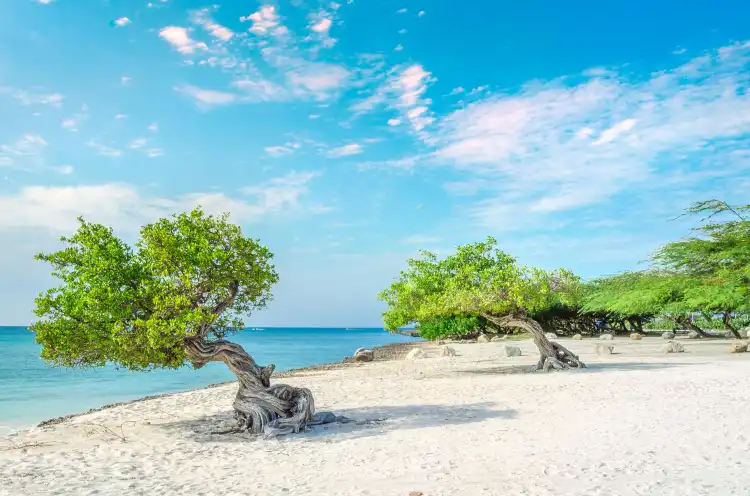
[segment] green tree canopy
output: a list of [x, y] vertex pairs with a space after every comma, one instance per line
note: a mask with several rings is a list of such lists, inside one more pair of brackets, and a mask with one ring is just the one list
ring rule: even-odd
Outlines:
[[[700, 312], [706, 314], [723, 313], [725, 325], [738, 335], [728, 319], [733, 312], [750, 312], [750, 224], [743, 215], [750, 210], [750, 206], [733, 207], [717, 199], [693, 204], [685, 214], [709, 213], [702, 225], [692, 230], [693, 235], [682, 240], [665, 244], [651, 258], [651, 266], [644, 271], [630, 272], [596, 280], [586, 285], [583, 298], [583, 310], [590, 312], [608, 312], [623, 316], [629, 315], [664, 316], [689, 328], [705, 333], [687, 318], [691, 313]], [[724, 222], [706, 222], [719, 214], [731, 214], [731, 218]]]
[[566, 357], [569, 365], [581, 366], [576, 357], [558, 345], [549, 342], [538, 323], [528, 316], [552, 305], [575, 303], [580, 296], [580, 281], [572, 272], [565, 270], [548, 271], [520, 266], [513, 257], [498, 249], [496, 240], [490, 237], [485, 241], [459, 246], [454, 254], [439, 259], [434, 253], [423, 250], [421, 258], [407, 260], [408, 267], [393, 284], [378, 296], [389, 305], [383, 316], [386, 327], [393, 330], [413, 322], [421, 322], [460, 315], [482, 316], [499, 327], [521, 327], [532, 332], [542, 355], [540, 369], [549, 357], [553, 366], [568, 367], [558, 360]]
[[134, 370], [145, 370], [162, 367], [176, 368], [187, 362], [183, 344], [186, 337], [215, 340], [243, 328], [242, 316], [265, 306], [271, 297], [271, 287], [279, 279], [271, 263], [272, 253], [257, 241], [244, 236], [240, 227], [229, 223], [226, 215], [212, 216], [197, 209], [144, 226], [140, 232], [140, 238], [133, 248], [114, 235], [110, 228], [82, 220], [76, 233], [62, 240], [66, 246], [57, 252], [36, 255], [36, 259], [50, 263], [61, 285], [40, 294], [36, 299], [35, 314], [40, 318], [31, 328], [42, 347], [42, 357], [52, 364], [73, 367], [101, 366], [109, 362]]

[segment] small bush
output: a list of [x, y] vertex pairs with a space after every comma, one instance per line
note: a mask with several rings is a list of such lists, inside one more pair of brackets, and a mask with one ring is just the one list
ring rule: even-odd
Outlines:
[[443, 317], [422, 321], [416, 327], [421, 337], [428, 340], [449, 339], [467, 339], [475, 337], [481, 333], [485, 327], [484, 319], [474, 316], [453, 316], [451, 317]]

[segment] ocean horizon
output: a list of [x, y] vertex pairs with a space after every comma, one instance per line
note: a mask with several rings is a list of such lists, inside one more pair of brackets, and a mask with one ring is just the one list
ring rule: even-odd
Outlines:
[[[112, 403], [134, 400], [145, 396], [175, 392], [203, 387], [216, 383], [234, 380], [234, 375], [220, 362], [210, 363], [197, 371], [187, 366], [175, 370], [158, 370], [151, 372], [130, 372], [111, 365], [94, 369], [74, 369], [48, 366], [40, 357], [41, 346], [36, 343], [34, 334], [24, 326], [0, 327], [0, 427], [0, 436], [22, 429], [30, 428], [47, 419], [82, 412]], [[391, 343], [408, 342], [417, 339], [405, 335], [389, 333], [381, 328], [335, 328], [317, 327], [295, 328], [273, 327], [254, 327], [227, 338], [244, 347], [260, 365], [275, 364], [278, 372], [317, 364], [341, 361], [360, 347], [374, 347]]]

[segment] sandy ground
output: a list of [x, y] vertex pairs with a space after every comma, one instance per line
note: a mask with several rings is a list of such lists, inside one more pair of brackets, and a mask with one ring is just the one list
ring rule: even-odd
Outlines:
[[460, 357], [436, 358], [438, 347], [426, 346], [429, 358], [417, 361], [376, 362], [357, 367], [302, 372], [283, 381], [313, 390], [319, 410], [332, 410], [361, 422], [318, 427], [307, 433], [268, 442], [246, 436], [209, 434], [230, 421], [234, 384], [182, 393], [93, 412], [0, 441], [0, 495], [282, 495], [449, 495], [750, 495], [750, 353], [729, 355], [728, 341], [684, 341], [686, 353], [665, 355], [657, 351], [664, 342], [656, 337], [637, 342], [615, 339], [616, 354], [602, 358], [594, 354], [593, 340], [560, 341], [590, 365], [587, 370], [561, 373], [507, 373], [515, 365], [535, 363], [537, 353], [531, 341], [517, 342], [527, 356], [503, 359], [498, 352], [503, 343], [453, 344]]

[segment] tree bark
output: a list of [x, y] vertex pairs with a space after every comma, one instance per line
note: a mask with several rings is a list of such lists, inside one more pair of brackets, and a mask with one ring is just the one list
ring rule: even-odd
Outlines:
[[731, 323], [731, 312], [724, 312], [722, 320], [726, 329], [730, 330], [737, 340], [742, 338], [738, 331]]
[[222, 361], [238, 379], [239, 388], [233, 404], [238, 432], [245, 431], [270, 437], [303, 431], [310, 425], [316, 425], [335, 421], [335, 415], [328, 413], [315, 414], [314, 398], [310, 390], [281, 384], [271, 386], [270, 381], [275, 365], [260, 367], [240, 345], [222, 340], [208, 341], [198, 337], [189, 337], [184, 339], [184, 348], [186, 355], [197, 369], [212, 361]]
[[484, 314], [485, 319], [486, 318], [500, 327], [515, 327], [520, 328], [532, 334], [534, 341], [540, 353], [540, 358], [537, 364], [537, 370], [549, 371], [553, 369], [562, 370], [573, 368], [585, 368], [585, 365], [580, 361], [578, 357], [558, 343], [550, 341], [546, 336], [541, 326], [535, 320], [523, 315], [516, 315], [514, 314], [501, 317], [496, 317], [488, 314]]
[[688, 329], [699, 333], [701, 337], [709, 338], [714, 336], [707, 333], [701, 328], [693, 323], [689, 318], [681, 317], [676, 317], [672, 319], [678, 324], [682, 325]]

